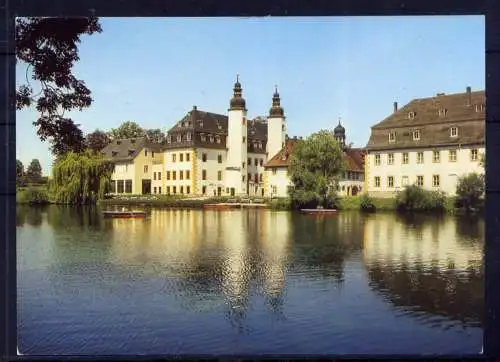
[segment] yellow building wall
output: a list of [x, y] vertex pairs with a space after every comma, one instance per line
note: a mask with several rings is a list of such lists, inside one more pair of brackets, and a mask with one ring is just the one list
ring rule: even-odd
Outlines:
[[[153, 161], [157, 162], [161, 162], [163, 159], [163, 152], [154, 152], [154, 157], [152, 151], [148, 148], [143, 148], [135, 158], [133, 161], [134, 163], [134, 169], [133, 190], [133, 194], [142, 194], [142, 180], [145, 179], [152, 180], [153, 165]], [[146, 171], [145, 166], [148, 166]], [[163, 174], [162, 177], [163, 180]]]

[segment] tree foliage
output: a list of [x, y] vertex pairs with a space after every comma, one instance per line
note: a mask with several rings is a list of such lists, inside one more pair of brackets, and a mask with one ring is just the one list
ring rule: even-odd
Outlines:
[[164, 144], [166, 139], [165, 135], [166, 134], [160, 130], [162, 129], [149, 129], [145, 131], [145, 133], [146, 137], [149, 142], [156, 144]]
[[53, 166], [53, 178], [50, 184], [50, 189], [56, 202], [66, 204], [91, 204], [104, 197], [110, 190], [111, 184], [111, 175], [113, 171], [113, 165], [110, 161], [106, 160], [100, 155], [87, 151], [80, 153], [70, 152], [59, 158]]
[[42, 168], [40, 163], [38, 159], [33, 159], [29, 165], [26, 171], [26, 176], [29, 178], [34, 179], [41, 178], [42, 176]]
[[[26, 64], [26, 71], [25, 84], [20, 85], [16, 93], [16, 106], [18, 110], [29, 107], [34, 106], [40, 114], [38, 119], [32, 123], [37, 127], [37, 133], [42, 141], [49, 140], [52, 144], [52, 152], [56, 155], [60, 155], [70, 151], [81, 152], [84, 148], [84, 140], [83, 133], [71, 118], [64, 116], [66, 112], [74, 109], [81, 110], [90, 106], [92, 102], [91, 93], [83, 81], [76, 78], [72, 72], [74, 63], [79, 60], [77, 45], [80, 43], [80, 37], [85, 34], [101, 33], [102, 29], [97, 18], [16, 18], [16, 58]], [[28, 78], [37, 82], [41, 89], [35, 91], [34, 86]]]
[[416, 185], [411, 185], [405, 187], [402, 191], [398, 192], [395, 202], [398, 211], [407, 212], [442, 212], [445, 210], [446, 196], [444, 192], [440, 191], [428, 191]]
[[145, 130], [141, 127], [134, 121], [125, 121], [117, 128], [112, 129], [108, 132], [108, 136], [112, 139], [122, 139], [131, 138], [144, 137], [146, 134]]
[[320, 205], [324, 207], [335, 207], [337, 199], [335, 190], [338, 182], [339, 175], [345, 168], [343, 151], [340, 144], [336, 141], [332, 132], [326, 130], [322, 130], [313, 134], [304, 140], [299, 140], [296, 145], [290, 158], [289, 171], [289, 176], [293, 185], [290, 190], [290, 194], [294, 207], [312, 207], [316, 205]]
[[468, 211], [477, 208], [481, 205], [482, 201], [485, 191], [485, 185], [484, 176], [476, 173], [470, 173], [463, 176], [458, 179], [456, 191], [457, 199], [457, 206], [461, 207]]
[[18, 179], [24, 176], [24, 166], [22, 162], [20, 160], [16, 159], [16, 178]]
[[110, 143], [110, 139], [108, 135], [104, 132], [98, 129], [93, 132], [86, 135], [85, 141], [86, 147], [90, 150], [94, 152], [99, 152]]

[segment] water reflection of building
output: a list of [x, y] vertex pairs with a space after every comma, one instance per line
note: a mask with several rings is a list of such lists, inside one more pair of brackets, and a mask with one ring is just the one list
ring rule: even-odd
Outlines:
[[398, 307], [402, 307], [406, 312], [440, 316], [469, 325], [478, 325], [482, 319], [483, 297], [483, 242], [482, 221], [476, 221], [481, 226], [469, 225], [476, 230], [475, 239], [463, 232], [465, 223], [454, 218], [428, 219], [410, 222], [395, 220], [393, 215], [375, 215], [365, 221], [364, 262], [369, 274], [371, 286]]

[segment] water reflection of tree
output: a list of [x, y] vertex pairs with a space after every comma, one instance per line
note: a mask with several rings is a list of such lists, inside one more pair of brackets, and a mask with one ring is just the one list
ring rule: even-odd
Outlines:
[[57, 205], [52, 205], [47, 208], [47, 221], [55, 230], [59, 230], [79, 232], [100, 231], [108, 231], [112, 229], [110, 220], [104, 220], [99, 208], [95, 206], [84, 206], [80, 207]]
[[318, 217], [306, 215], [294, 214], [291, 224], [293, 227], [293, 259], [294, 267], [307, 268], [307, 272], [304, 276], [319, 277], [331, 277], [338, 283], [342, 283], [344, 278], [344, 264], [346, 259], [354, 252], [362, 249], [364, 231], [363, 224], [363, 215], [356, 213], [351, 213], [345, 212], [334, 216], [322, 217]]
[[43, 214], [47, 212], [48, 207], [42, 206], [17, 205], [16, 212], [16, 226], [22, 226], [26, 224], [31, 226], [38, 227], [42, 225], [43, 221]]

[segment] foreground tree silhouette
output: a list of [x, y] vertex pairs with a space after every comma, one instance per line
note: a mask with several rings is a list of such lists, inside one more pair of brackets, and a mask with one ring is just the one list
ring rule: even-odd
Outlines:
[[[72, 73], [73, 64], [79, 59], [77, 46], [83, 34], [91, 34], [102, 31], [98, 18], [17, 18], [16, 23], [16, 58], [26, 64], [26, 82], [19, 87], [16, 92], [16, 106], [18, 110], [29, 107], [34, 106], [40, 114], [39, 118], [32, 123], [37, 127], [37, 133], [42, 141], [49, 140], [52, 144], [51, 150], [57, 156], [70, 151], [81, 152], [84, 148], [84, 138], [82, 132], [72, 119], [64, 116], [65, 112], [76, 109], [81, 110], [90, 106], [92, 102], [91, 93], [83, 81], [76, 78]], [[34, 86], [41, 88], [34, 91]], [[29, 78], [35, 82], [30, 82]]]
[[292, 204], [295, 208], [306, 207], [314, 207], [320, 205], [324, 207], [335, 207], [337, 201], [336, 188], [339, 175], [345, 168], [343, 151], [339, 143], [336, 141], [332, 132], [326, 130], [322, 130], [313, 134], [304, 140], [299, 140], [290, 156], [289, 175], [293, 185], [290, 191], [290, 196], [292, 200]]

